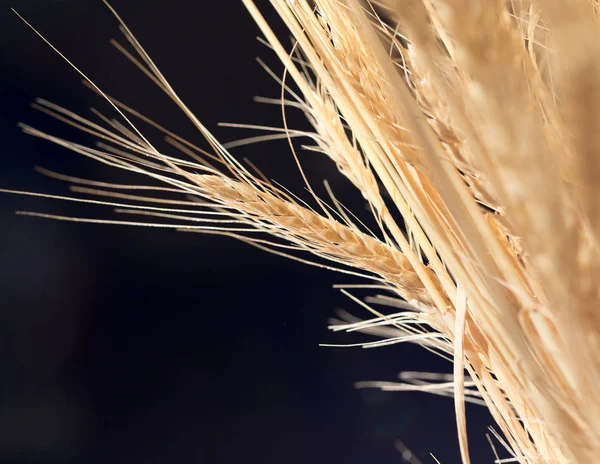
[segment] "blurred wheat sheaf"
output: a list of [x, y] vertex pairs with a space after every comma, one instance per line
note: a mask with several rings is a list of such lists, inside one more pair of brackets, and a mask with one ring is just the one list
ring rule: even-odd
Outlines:
[[[103, 92], [85, 76], [88, 85], [113, 105], [118, 121], [97, 113], [98, 124], [52, 103], [38, 99], [36, 108], [101, 139], [97, 147], [82, 146], [23, 125], [24, 132], [49, 140], [102, 163], [146, 177], [148, 184], [118, 184], [45, 173], [76, 184], [75, 192], [97, 197], [63, 199], [116, 206], [119, 213], [144, 216], [144, 220], [83, 219], [36, 213], [22, 213], [65, 220], [152, 226], [231, 236], [275, 254], [363, 277], [377, 295], [366, 302], [341, 289], [371, 314], [364, 321], [345, 315], [331, 325], [333, 330], [366, 332], [377, 337], [367, 346], [414, 342], [453, 361], [453, 376], [405, 374], [398, 383], [385, 382], [362, 385], [390, 390], [420, 390], [454, 397], [462, 462], [469, 463], [465, 401], [485, 404], [498, 425], [497, 440], [512, 457], [497, 462], [542, 463], [595, 463], [600, 456], [600, 323], [598, 282], [600, 275], [600, 141], [600, 27], [596, 0], [378, 0], [270, 0], [294, 38], [293, 45], [285, 48], [252, 0], [242, 1], [285, 68], [280, 105], [301, 110], [314, 128], [313, 133], [287, 128], [267, 128], [263, 139], [307, 137], [313, 145], [304, 147], [330, 157], [367, 202], [376, 230], [370, 230], [331, 193], [326, 200], [315, 195], [290, 142], [291, 151], [313, 200], [306, 203], [284, 187], [269, 181], [256, 166], [235, 159], [186, 106], [118, 15], [126, 43], [115, 45], [181, 108], [212, 147], [211, 151], [202, 150]], [[175, 153], [159, 151], [137, 127], [140, 120], [164, 132]]]

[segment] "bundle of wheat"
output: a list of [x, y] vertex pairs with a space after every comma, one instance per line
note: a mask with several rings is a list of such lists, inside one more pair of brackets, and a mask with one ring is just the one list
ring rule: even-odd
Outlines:
[[[281, 104], [300, 108], [314, 127], [312, 148], [330, 157], [367, 201], [379, 230], [371, 232], [331, 196], [332, 208], [315, 195], [305, 177], [313, 206], [267, 180], [254, 166], [244, 166], [220, 144], [185, 105], [114, 10], [134, 54], [116, 45], [181, 108], [211, 145], [213, 153], [203, 151], [104, 93], [84, 76], [90, 86], [111, 103], [124, 124], [102, 116], [103, 126], [40, 99], [36, 108], [104, 140], [98, 149], [79, 145], [23, 125], [24, 132], [49, 140], [110, 166], [148, 176], [167, 187], [110, 184], [49, 174], [84, 186], [75, 191], [121, 200], [74, 199], [118, 207], [118, 212], [151, 216], [156, 222], [110, 221], [27, 213], [56, 219], [164, 227], [231, 236], [276, 254], [364, 277], [392, 294], [374, 300], [403, 310], [386, 315], [359, 301], [375, 316], [370, 320], [335, 321], [332, 330], [362, 331], [383, 337], [372, 345], [413, 342], [454, 360], [454, 376], [439, 383], [405, 376], [406, 383], [369, 383], [388, 390], [416, 389], [454, 395], [462, 461], [469, 462], [464, 401], [484, 402], [497, 422], [513, 463], [592, 463], [600, 452], [600, 364], [595, 355], [599, 347], [600, 321], [594, 309], [600, 297], [596, 283], [600, 276], [598, 186], [600, 138], [593, 122], [600, 106], [600, 32], [597, 1], [516, 0], [380, 0], [270, 0], [296, 41], [291, 50], [286, 50], [251, 0], [242, 0], [285, 68]], [[154, 124], [186, 158], [159, 152], [133, 123], [135, 117]], [[124, 189], [147, 189], [185, 195], [185, 200], [123, 194]], [[289, 137], [297, 135], [285, 125], [281, 132]], [[291, 78], [298, 92], [285, 85]]]

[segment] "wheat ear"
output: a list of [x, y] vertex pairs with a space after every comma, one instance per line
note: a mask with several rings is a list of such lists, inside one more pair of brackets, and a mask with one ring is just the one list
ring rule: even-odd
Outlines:
[[[252, 166], [246, 167], [226, 150], [183, 102], [120, 18], [125, 37], [135, 54], [115, 43], [188, 116], [212, 149], [202, 150], [107, 95], [88, 79], [88, 85], [112, 104], [125, 123], [99, 115], [100, 125], [49, 102], [38, 101], [37, 108], [103, 140], [98, 149], [75, 144], [23, 125], [25, 132], [52, 141], [105, 164], [150, 178], [164, 185], [119, 185], [49, 174], [81, 185], [76, 192], [108, 197], [112, 200], [75, 199], [117, 207], [120, 213], [150, 216], [149, 222], [86, 220], [94, 222], [157, 226], [228, 235], [277, 254], [365, 277], [383, 292], [366, 303], [343, 291], [375, 316], [363, 322], [345, 314], [331, 324], [334, 330], [361, 331], [384, 338], [367, 346], [409, 341], [418, 343], [454, 361], [452, 377], [405, 374], [401, 383], [362, 383], [390, 390], [418, 389], [454, 397], [461, 457], [465, 464], [470, 462], [465, 401], [486, 404], [502, 433], [496, 436], [510, 454], [512, 462], [554, 464], [595, 463], [600, 453], [600, 364], [595, 356], [600, 346], [597, 281], [600, 274], [598, 191], [598, 132], [594, 124], [600, 103], [600, 84], [596, 83], [600, 37], [597, 2], [544, 0], [533, 1], [400, 0], [271, 0], [271, 4], [296, 39], [291, 51], [284, 47], [252, 0], [242, 0], [286, 70], [280, 81], [284, 127], [255, 140], [287, 138], [314, 206], [268, 181]], [[292, 138], [306, 136], [316, 144], [308, 148], [326, 154], [367, 201], [378, 228], [377, 235], [358, 224], [332, 196], [333, 208], [315, 194], [297, 158]], [[159, 152], [132, 121], [137, 117], [166, 133], [170, 143], [186, 157]], [[284, 113], [290, 108], [300, 108], [314, 127], [313, 133], [289, 129]], [[388, 305], [401, 311], [386, 315], [373, 305]], [[150, 195], [151, 191], [185, 196], [172, 199]], [[123, 193], [134, 188], [149, 194]]]

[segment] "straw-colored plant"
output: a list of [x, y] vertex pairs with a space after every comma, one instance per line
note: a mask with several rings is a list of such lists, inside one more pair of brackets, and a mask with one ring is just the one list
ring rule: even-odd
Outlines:
[[[103, 140], [96, 149], [62, 140], [25, 125], [24, 132], [49, 140], [110, 166], [144, 175], [164, 186], [111, 184], [55, 175], [80, 185], [75, 192], [109, 197], [114, 200], [77, 200], [116, 206], [119, 212], [149, 217], [149, 221], [113, 221], [34, 215], [68, 220], [153, 226], [227, 235], [277, 254], [365, 277], [368, 286], [387, 294], [373, 300], [402, 310], [390, 315], [356, 300], [372, 313], [373, 319], [338, 321], [333, 330], [361, 331], [383, 337], [372, 344], [415, 342], [453, 360], [454, 377], [438, 382], [406, 376], [405, 383], [380, 383], [368, 385], [391, 390], [418, 389], [454, 395], [462, 462], [469, 463], [464, 400], [486, 403], [500, 430], [498, 438], [513, 457], [506, 462], [559, 464], [597, 462], [600, 453], [600, 317], [598, 312], [600, 267], [600, 136], [600, 30], [596, 0], [379, 0], [270, 0], [296, 41], [291, 49], [284, 47], [251, 0], [242, 0], [285, 68], [281, 103], [302, 110], [315, 129], [313, 133], [273, 128], [274, 133], [310, 137], [316, 150], [331, 158], [368, 203], [378, 229], [371, 232], [333, 197], [327, 201], [317, 197], [305, 177], [306, 185], [314, 200], [310, 205], [233, 157], [193, 115], [124, 24], [121, 29], [135, 54], [117, 46], [182, 109], [213, 148], [207, 153], [153, 122], [185, 157], [159, 152], [135, 125], [136, 119], [150, 120], [102, 92], [86, 76], [87, 84], [112, 103], [122, 122], [102, 117], [99, 125], [43, 100], [35, 107]], [[184, 195], [181, 199], [160, 197], [161, 192]]]

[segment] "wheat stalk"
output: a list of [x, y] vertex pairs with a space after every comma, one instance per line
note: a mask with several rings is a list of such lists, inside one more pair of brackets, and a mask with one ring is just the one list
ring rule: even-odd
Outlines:
[[[256, 168], [243, 165], [220, 144], [182, 101], [117, 14], [133, 53], [115, 43], [189, 117], [213, 150], [205, 152], [103, 92], [80, 71], [90, 87], [111, 103], [124, 122], [113, 121], [99, 113], [100, 125], [49, 102], [38, 100], [36, 108], [104, 140], [99, 149], [78, 145], [24, 125], [25, 132], [52, 141], [105, 164], [153, 179], [167, 186], [121, 185], [45, 173], [78, 184], [76, 192], [107, 197], [112, 200], [68, 199], [114, 206], [121, 213], [150, 217], [149, 222], [112, 221], [28, 214], [67, 220], [165, 227], [231, 236], [273, 253], [364, 277], [393, 296], [379, 295], [366, 303], [343, 291], [374, 316], [360, 321], [346, 314], [330, 326], [333, 330], [362, 331], [382, 338], [364, 347], [412, 341], [453, 360], [455, 372], [449, 377], [404, 374], [402, 383], [370, 382], [359, 385], [394, 390], [420, 390], [454, 397], [462, 462], [469, 463], [465, 401], [486, 404], [502, 433], [498, 437], [515, 463], [592, 463], [600, 453], [600, 386], [598, 291], [600, 273], [598, 191], [598, 138], [595, 117], [600, 106], [598, 4], [589, 1], [421, 0], [366, 2], [355, 0], [270, 0], [296, 41], [291, 51], [283, 46], [252, 0], [242, 0], [285, 68], [280, 105], [302, 110], [315, 129], [312, 133], [284, 128], [261, 128], [274, 132], [238, 144], [286, 137], [312, 199], [312, 206], [268, 181]], [[333, 208], [315, 194], [296, 156], [291, 137], [306, 136], [316, 144], [308, 148], [326, 154], [368, 202], [378, 230], [371, 232], [332, 196]], [[161, 152], [136, 128], [134, 118], [152, 123], [185, 158]], [[150, 195], [154, 191], [184, 195], [184, 200]], [[401, 309], [387, 315], [373, 308], [381, 304]]]

